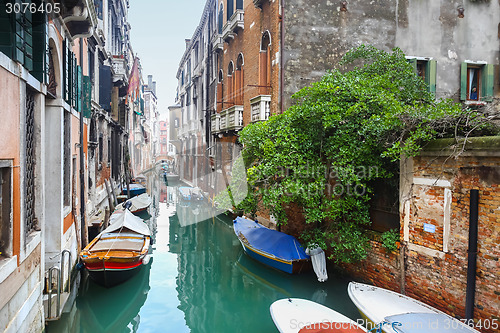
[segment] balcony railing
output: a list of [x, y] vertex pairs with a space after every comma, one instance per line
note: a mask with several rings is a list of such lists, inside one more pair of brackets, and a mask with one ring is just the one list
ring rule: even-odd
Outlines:
[[217, 33], [213, 36], [211, 43], [212, 41], [212, 47], [214, 51], [220, 50], [224, 50], [223, 49], [224, 42], [221, 35]]
[[215, 133], [232, 130], [237, 131], [243, 129], [243, 105], [236, 105], [224, 110], [219, 114], [215, 114], [211, 116], [212, 124], [211, 128], [213, 133]]
[[233, 15], [232, 15], [230, 20], [225, 23], [227, 24], [224, 25], [222, 38], [227, 41], [229, 39], [234, 39], [234, 38], [237, 33], [239, 29], [244, 29], [244, 11], [241, 9], [237, 9]]
[[255, 97], [250, 100], [251, 106], [251, 121], [254, 122], [260, 121], [264, 121], [268, 119], [270, 115], [270, 111], [271, 95], [260, 95]]

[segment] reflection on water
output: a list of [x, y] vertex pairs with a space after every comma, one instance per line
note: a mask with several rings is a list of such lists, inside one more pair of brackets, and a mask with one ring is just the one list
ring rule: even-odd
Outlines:
[[211, 207], [206, 203], [188, 203], [178, 201], [177, 186], [168, 186], [162, 182], [153, 181], [148, 184], [152, 190], [153, 203], [150, 209], [151, 217], [148, 222], [152, 230], [155, 241], [151, 251], [153, 259], [139, 274], [125, 283], [110, 289], [103, 288], [89, 280], [82, 283], [76, 305], [58, 322], [47, 327], [49, 332], [191, 332], [199, 333], [250, 332], [277, 332], [269, 313], [269, 306], [277, 299], [289, 297], [306, 298], [323, 304], [355, 319], [357, 313], [347, 294], [347, 281], [335, 279], [332, 275], [327, 283], [318, 283], [313, 272], [293, 276], [264, 266], [245, 255], [233, 231], [231, 219], [224, 215], [210, 217]]

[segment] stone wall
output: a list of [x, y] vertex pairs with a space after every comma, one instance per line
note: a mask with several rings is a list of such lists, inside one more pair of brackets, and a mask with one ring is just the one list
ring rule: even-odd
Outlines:
[[[401, 244], [400, 253], [386, 253], [379, 243], [373, 241], [369, 257], [360, 264], [346, 265], [343, 267], [354, 277], [382, 287], [401, 292], [433, 306], [457, 318], [464, 318], [467, 280], [467, 261], [469, 222], [469, 198], [471, 189], [479, 189], [478, 248], [474, 318], [490, 325], [493, 319], [500, 321], [500, 280], [498, 276], [500, 269], [500, 137], [470, 138], [463, 152], [457, 156], [464, 146], [460, 143], [452, 148], [452, 140], [439, 140], [428, 146], [418, 157], [401, 161], [400, 203], [401, 209]], [[493, 332], [497, 330], [476, 327], [483, 332]], [[401, 270], [403, 259], [405, 270]]]

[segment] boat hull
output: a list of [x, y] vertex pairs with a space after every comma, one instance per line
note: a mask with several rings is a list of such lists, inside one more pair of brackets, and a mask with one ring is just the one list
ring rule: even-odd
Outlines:
[[241, 243], [244, 250], [247, 255], [263, 264], [268, 266], [290, 274], [296, 274], [300, 273], [304, 271], [310, 270], [310, 260], [294, 260], [292, 261], [279, 259], [272, 255], [256, 249], [240, 240], [240, 244]]
[[91, 279], [95, 282], [105, 287], [109, 288], [120, 284], [128, 280], [140, 271], [143, 265], [142, 258], [141, 259], [128, 262], [121, 262], [109, 260], [97, 262], [99, 261], [84, 262], [85, 267], [87, 270]]

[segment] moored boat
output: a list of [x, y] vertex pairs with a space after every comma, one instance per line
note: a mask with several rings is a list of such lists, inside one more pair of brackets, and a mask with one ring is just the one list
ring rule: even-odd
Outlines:
[[194, 187], [182, 186], [178, 188], [179, 196], [182, 200], [189, 201], [203, 201], [204, 197], [202, 192], [200, 188]]
[[289, 298], [276, 301], [270, 306], [271, 317], [276, 326], [281, 333], [306, 333], [321, 332], [327, 333], [331, 332], [358, 333], [362, 333], [367, 332], [365, 328], [359, 325], [354, 321], [347, 317], [327, 307], [309, 300], [296, 298]]
[[137, 196], [131, 198], [120, 204], [116, 206], [116, 210], [125, 210], [124, 206], [129, 202], [130, 206], [129, 210], [133, 213], [137, 213], [141, 212], [145, 210], [150, 206], [152, 202], [151, 197], [146, 193], [144, 193]]
[[143, 264], [147, 264], [149, 260], [148, 252], [150, 243], [150, 230], [140, 217], [133, 215], [130, 211], [126, 210], [122, 213], [112, 215], [111, 225], [98, 235], [95, 239], [90, 242], [80, 254], [80, 257], [91, 278], [96, 282], [106, 287], [111, 287], [127, 280], [139, 271]]
[[235, 233], [243, 247], [246, 254], [262, 263], [287, 273], [293, 274], [302, 272], [311, 268], [310, 258], [306, 253], [296, 238], [290, 235], [274, 230], [268, 228], [254, 221], [241, 217], [237, 217], [234, 221], [233, 225]]
[[410, 297], [382, 288], [355, 282], [350, 282], [348, 288], [348, 294], [364, 319], [373, 326], [382, 327], [383, 331], [387, 333], [405, 333], [434, 332], [447, 333], [451, 332], [458, 333], [464, 333], [479, 332], [471, 327], [437, 309]]
[[[142, 194], [146, 192], [146, 187], [140, 184], [133, 183], [128, 185], [128, 187], [130, 191], [130, 197], [133, 197]], [[124, 186], [122, 190], [122, 194], [127, 195], [128, 193], [127, 186]]]

